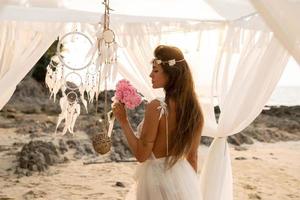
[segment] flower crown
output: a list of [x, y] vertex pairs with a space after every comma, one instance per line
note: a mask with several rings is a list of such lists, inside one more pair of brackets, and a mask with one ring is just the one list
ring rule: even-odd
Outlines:
[[185, 61], [185, 59], [177, 60], [177, 61], [174, 59], [169, 60], [167, 61], [163, 61], [159, 59], [155, 58], [153, 60], [153, 64], [154, 62], [159, 65], [162, 64], [168, 64], [170, 66], [174, 66], [176, 63]]

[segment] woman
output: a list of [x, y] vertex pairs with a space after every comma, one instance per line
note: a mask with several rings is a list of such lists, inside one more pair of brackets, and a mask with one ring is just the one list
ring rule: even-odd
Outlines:
[[202, 128], [204, 122], [203, 115], [194, 90], [194, 86], [191, 73], [187, 63], [181, 51], [175, 47], [160, 45], [154, 50], [153, 68], [150, 75], [153, 88], [164, 88], [165, 94], [165, 100], [156, 99], [151, 101], [146, 107], [144, 119], [138, 127], [137, 135], [135, 135], [127, 118], [126, 112], [123, 105], [119, 103], [114, 105], [113, 111], [122, 128], [127, 139], [130, 148], [137, 160], [143, 164], [138, 166], [136, 177], [136, 195], [135, 199], [142, 200], [198, 200], [202, 199], [197, 174], [197, 150], [200, 141]]

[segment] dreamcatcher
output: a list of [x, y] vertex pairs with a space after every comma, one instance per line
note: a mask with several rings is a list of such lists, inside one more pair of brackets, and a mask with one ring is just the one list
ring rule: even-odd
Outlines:
[[[84, 105], [85, 111], [88, 112], [88, 103], [93, 103], [95, 99], [98, 105], [98, 98], [100, 91], [100, 86], [104, 84], [105, 97], [104, 108], [104, 112], [108, 114], [107, 89], [107, 78], [115, 80], [117, 73], [117, 55], [118, 45], [115, 40], [115, 33], [109, 28], [110, 14], [109, 0], [104, 0], [105, 13], [104, 14], [103, 23], [98, 26], [94, 39], [92, 39], [86, 34], [80, 31], [74, 26], [74, 30], [62, 36], [59, 40], [57, 47], [57, 54], [52, 57], [47, 69], [45, 80], [50, 92], [50, 96], [55, 102], [59, 91], [63, 94], [59, 101], [61, 109], [61, 113], [59, 114], [55, 133], [61, 122], [64, 120], [65, 124], [62, 134], [69, 132], [74, 135], [74, 126], [77, 119], [80, 114], [80, 102]], [[105, 113], [104, 125], [105, 129], [103, 133], [96, 135], [93, 139], [93, 143], [95, 150], [99, 153], [103, 154], [109, 151], [111, 146], [110, 136], [108, 133], [109, 116]], [[85, 93], [87, 94], [85, 99]]]

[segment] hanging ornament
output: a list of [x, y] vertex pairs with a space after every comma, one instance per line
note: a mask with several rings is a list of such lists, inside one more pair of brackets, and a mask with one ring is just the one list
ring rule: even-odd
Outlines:
[[[88, 104], [93, 104], [95, 99], [98, 106], [98, 98], [101, 89], [100, 85], [104, 83], [104, 90], [107, 91], [107, 79], [115, 80], [117, 73], [117, 57], [118, 45], [115, 40], [115, 33], [109, 28], [110, 18], [109, 11], [110, 13], [109, 0], [103, 2], [105, 9], [103, 22], [98, 25], [94, 39], [79, 30], [81, 26], [74, 24], [71, 32], [69, 32], [60, 37], [57, 47], [57, 51], [56, 55], [52, 57], [47, 69], [45, 80], [46, 86], [49, 88], [50, 96], [55, 102], [57, 98], [57, 94], [61, 91], [62, 96], [59, 101], [61, 112], [58, 117], [55, 134], [60, 124], [64, 121], [63, 135], [69, 132], [74, 136], [74, 129], [75, 123], [80, 113], [80, 101], [88, 114]], [[97, 135], [93, 140], [93, 144], [96, 151], [101, 154], [108, 152], [111, 146], [111, 140], [107, 133], [109, 124], [107, 116], [108, 109], [107, 100], [107, 92], [105, 92], [104, 109], [104, 125], [105, 129], [101, 135]]]
[[[95, 151], [101, 154], [105, 154], [110, 150], [112, 142], [111, 143], [111, 138], [109, 134], [109, 128], [110, 130], [109, 123], [108, 109], [107, 92], [107, 79], [112, 75], [114, 63], [116, 67], [117, 57], [117, 44], [115, 41], [115, 35], [113, 31], [109, 27], [110, 17], [109, 13], [111, 9], [110, 10], [109, 4], [109, 0], [104, 0], [105, 11], [104, 16], [104, 22], [103, 24], [104, 28], [102, 33], [98, 32], [97, 46], [98, 52], [97, 59], [97, 66], [103, 66], [102, 71], [100, 70], [99, 78], [99, 82], [104, 79], [105, 83], [105, 88], [104, 111], [104, 131], [101, 133], [93, 137], [92, 142]], [[100, 84], [99, 87], [100, 89]]]

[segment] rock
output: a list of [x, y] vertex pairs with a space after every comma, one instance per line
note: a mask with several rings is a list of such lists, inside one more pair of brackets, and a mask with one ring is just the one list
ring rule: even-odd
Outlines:
[[249, 150], [245, 147], [240, 146], [236, 146], [233, 148], [237, 151], [244, 151]]
[[242, 133], [239, 133], [228, 137], [227, 140], [230, 143], [235, 145], [239, 145], [238, 146], [242, 144], [253, 144], [253, 140], [248, 136]]
[[83, 157], [83, 156], [90, 155], [94, 155], [95, 153], [93, 149], [92, 144], [89, 140], [88, 144], [86, 141], [82, 141], [73, 139], [71, 140], [67, 140], [67, 144], [70, 149], [74, 149], [76, 150], [74, 156], [77, 159], [79, 159]]
[[0, 152], [6, 151], [10, 151], [10, 150], [9, 146], [0, 145]]
[[124, 183], [117, 181], [115, 185], [116, 186], [125, 188], [125, 187]]
[[94, 152], [92, 146], [88, 144], [83, 144], [83, 148], [86, 154], [94, 154]]
[[6, 112], [17, 113], [17, 110], [15, 108], [11, 107], [9, 108], [8, 109], [7, 107]]
[[23, 109], [21, 111], [22, 113], [27, 114], [41, 113], [41, 111], [40, 107], [37, 106], [39, 105], [32, 104], [34, 105], [23, 107]]
[[24, 194], [23, 193], [23, 197], [25, 200], [40, 199], [45, 199], [42, 197], [45, 197], [46, 193], [47, 192], [41, 191], [35, 191], [31, 190], [29, 191]]
[[66, 163], [64, 162], [69, 162], [70, 161], [67, 157], [63, 157], [63, 162]]
[[[27, 144], [24, 145], [19, 155], [18, 161], [19, 165], [18, 165], [16, 170], [15, 173], [20, 174], [27, 175], [31, 175], [30, 171], [39, 171], [39, 172], [47, 170], [49, 165], [53, 165], [57, 163], [61, 163], [64, 161], [60, 157], [56, 148], [53, 143], [38, 140], [36, 141], [32, 141]], [[24, 169], [29, 171], [20, 170], [19, 168]]]
[[248, 136], [252, 137], [257, 140], [261, 142], [273, 142], [282, 141], [299, 140], [300, 138], [300, 137], [294, 134], [277, 129], [279, 128], [260, 127], [252, 128], [254, 127], [249, 127], [245, 132]]
[[13, 128], [16, 126], [15, 124], [11, 123], [5, 123], [7, 124], [0, 123], [0, 128], [6, 129]]
[[64, 154], [64, 153], [68, 151], [68, 148], [65, 142], [63, 141], [65, 140], [60, 139], [59, 142], [59, 149], [60, 153]]
[[19, 142], [15, 142], [11, 145], [18, 147], [23, 146], [25, 144], [20, 142]]
[[[23, 145], [21, 152], [18, 153], [18, 164], [16, 168], [15, 173], [21, 176], [25, 176], [32, 175], [32, 172], [42, 172], [47, 170], [50, 166], [62, 163], [69, 162], [69, 158], [65, 156], [60, 156], [69, 151], [69, 148], [75, 150], [73, 157], [76, 159], [80, 159], [84, 156], [89, 155], [95, 155], [95, 154], [92, 148], [92, 144], [85, 140], [81, 140], [69, 139], [65, 141], [63, 138], [58, 140], [54, 140], [50, 142], [47, 142], [39, 140], [31, 141], [28, 143]], [[70, 154], [67, 155], [70, 156]]]
[[248, 190], [254, 190], [258, 188], [256, 186], [248, 185], [250, 184], [246, 184], [242, 187]]
[[6, 113], [6, 118], [9, 119], [16, 119], [16, 114], [14, 113], [8, 113], [7, 115]]
[[72, 140], [67, 140], [67, 142], [66, 142], [69, 148], [72, 149], [76, 149], [79, 145], [80, 147], [79, 141], [71, 139]]
[[[112, 147], [113, 149], [110, 154], [111, 160], [118, 161], [125, 159], [127, 159], [133, 156], [129, 147], [127, 141], [125, 137], [120, 129], [117, 129], [113, 131], [112, 138]], [[118, 154], [116, 155], [113, 154]]]
[[117, 162], [121, 161], [122, 160], [119, 154], [114, 152], [112, 149], [110, 152], [110, 160]]
[[250, 199], [253, 200], [251, 199], [258, 200], [263, 199], [256, 193], [252, 193], [254, 194], [248, 194], [249, 199]]
[[235, 160], [246, 160], [246, 158], [244, 157], [235, 157]]
[[0, 198], [0, 200], [15, 200], [15, 198], [8, 197], [1, 195]]
[[201, 144], [203, 144], [207, 146], [209, 146], [213, 140], [213, 138], [212, 137], [202, 136], [201, 139]]

